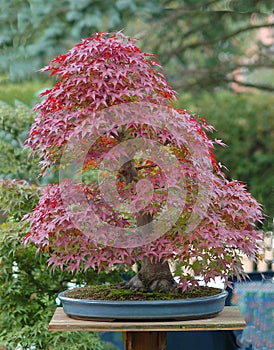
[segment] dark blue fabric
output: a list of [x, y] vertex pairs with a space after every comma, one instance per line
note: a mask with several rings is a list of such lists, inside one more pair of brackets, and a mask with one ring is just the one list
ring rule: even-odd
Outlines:
[[[237, 349], [235, 341], [235, 336], [233, 332], [227, 331], [190, 331], [185, 332], [167, 332], [167, 345], [166, 350], [233, 350]], [[108, 332], [100, 334], [102, 339], [109, 342], [110, 344], [114, 345], [120, 350], [124, 350], [121, 333], [110, 333]]]
[[167, 346], [166, 350], [234, 350], [238, 348], [235, 341], [235, 336], [233, 332], [229, 331], [188, 331], [186, 332], [168, 332], [167, 339]]

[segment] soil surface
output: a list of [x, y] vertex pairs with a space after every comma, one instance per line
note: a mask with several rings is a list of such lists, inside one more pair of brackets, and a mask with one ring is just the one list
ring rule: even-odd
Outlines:
[[200, 286], [193, 289], [182, 292], [179, 288], [177, 292], [168, 293], [144, 292], [134, 291], [127, 289], [121, 289], [121, 286], [117, 285], [101, 285], [97, 286], [89, 286], [78, 288], [73, 289], [66, 292], [64, 296], [77, 299], [99, 300], [126, 301], [156, 300], [165, 300], [197, 298], [216, 295], [223, 291], [220, 289], [204, 286]]

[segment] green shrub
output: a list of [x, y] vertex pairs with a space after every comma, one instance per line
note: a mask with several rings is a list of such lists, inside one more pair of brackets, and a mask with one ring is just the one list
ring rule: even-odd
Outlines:
[[[56, 296], [67, 287], [68, 282], [79, 284], [88, 279], [97, 282], [98, 279], [106, 280], [108, 276], [99, 276], [94, 273], [80, 273], [73, 275], [66, 271], [52, 271], [47, 268], [47, 253], [37, 255], [35, 246], [24, 246], [22, 241], [28, 230], [27, 225], [23, 225], [21, 220], [23, 216], [37, 205], [39, 190], [37, 176], [39, 169], [37, 158], [29, 158], [30, 152], [22, 147], [33, 117], [30, 108], [20, 103], [15, 103], [15, 107], [0, 103], [0, 143], [1, 151], [0, 174], [0, 222], [0, 347], [4, 346], [6, 350], [14, 350], [20, 343], [23, 350], [29, 349], [34, 344], [37, 350], [69, 349], [96, 350], [106, 349], [97, 333], [83, 332], [72, 332], [56, 333], [48, 331], [48, 324], [56, 308]], [[113, 277], [117, 279], [117, 275]]]
[[0, 143], [1, 153], [0, 160], [0, 178], [14, 178], [19, 179], [23, 178], [31, 181], [35, 181], [39, 171], [38, 163], [37, 159], [29, 158], [30, 152], [31, 151], [24, 149], [24, 142], [27, 135], [27, 131], [33, 120], [34, 116], [29, 107], [19, 102], [15, 102], [15, 106], [13, 107], [0, 101]]
[[39, 189], [36, 185], [29, 185], [26, 181], [2, 180], [0, 184], [0, 204], [5, 213], [5, 222], [0, 225], [0, 306], [1, 310], [0, 321], [0, 346], [4, 346], [8, 350], [13, 350], [19, 343], [24, 350], [35, 344], [37, 350], [67, 349], [100, 350], [104, 349], [97, 333], [83, 332], [76, 332], [54, 333], [48, 331], [48, 324], [56, 308], [56, 298], [59, 292], [67, 288], [67, 282], [74, 282], [79, 285], [86, 279], [86, 275], [80, 273], [74, 276], [66, 271], [52, 271], [47, 268], [47, 253], [36, 255], [36, 247], [23, 245], [23, 238], [27, 233], [28, 228], [21, 220], [22, 216], [37, 204]]

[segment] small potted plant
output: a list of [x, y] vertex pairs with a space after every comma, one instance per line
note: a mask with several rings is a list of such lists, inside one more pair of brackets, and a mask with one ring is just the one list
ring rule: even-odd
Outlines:
[[[41, 94], [45, 99], [35, 107], [37, 116], [30, 130], [27, 143], [41, 159], [42, 172], [59, 167], [60, 183], [46, 186], [37, 207], [25, 217], [31, 227], [24, 241], [37, 244], [40, 251], [50, 252], [49, 265], [60, 269], [109, 271], [121, 266], [129, 268], [135, 265], [137, 269], [135, 276], [128, 281], [115, 286], [85, 287], [61, 295], [65, 312], [76, 317], [128, 318], [169, 318], [198, 317], [216, 314], [223, 308], [226, 292], [199, 285], [201, 281], [205, 284], [219, 277], [228, 285], [229, 275], [244, 276], [240, 255], [245, 254], [252, 259], [256, 258], [261, 233], [256, 230], [256, 223], [262, 220], [261, 207], [240, 182], [227, 180], [213, 154], [214, 144], [223, 144], [220, 140], [211, 140], [208, 135], [213, 129], [205, 120], [186, 110], [175, 109], [171, 104], [176, 94], [170, 87], [161, 71], [161, 67], [153, 55], [144, 53], [137, 47], [134, 41], [119, 32], [113, 35], [103, 33], [95, 34], [74, 47], [67, 53], [54, 59], [41, 71], [48, 72], [58, 80], [53, 87]], [[146, 307], [147, 299], [166, 299], [172, 308], [163, 308], [161, 302], [156, 314]], [[78, 314], [68, 301], [73, 299], [80, 310]], [[122, 312], [121, 303], [126, 304], [127, 314]], [[135, 307], [139, 301], [142, 308], [138, 311]]]

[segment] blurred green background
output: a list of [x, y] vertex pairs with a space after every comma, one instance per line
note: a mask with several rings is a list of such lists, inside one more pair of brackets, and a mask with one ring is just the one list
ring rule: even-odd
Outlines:
[[51, 271], [46, 268], [47, 255], [36, 255], [36, 248], [22, 246], [22, 239], [27, 229], [21, 222], [21, 217], [36, 205], [40, 186], [46, 183], [57, 181], [54, 175], [42, 179], [38, 177], [39, 172], [38, 159], [30, 157], [30, 152], [24, 148], [24, 141], [34, 117], [32, 108], [39, 100], [39, 93], [53, 84], [52, 80], [37, 71], [57, 55], [65, 52], [76, 43], [95, 32], [102, 31], [111, 32], [121, 30], [126, 34], [138, 39], [138, 46], [144, 51], [156, 54], [172, 87], [178, 92], [176, 107], [189, 109], [204, 118], [217, 129], [212, 138], [222, 139], [229, 147], [216, 149], [217, 160], [229, 169], [224, 170], [229, 178], [237, 179], [245, 183], [250, 191], [262, 204], [266, 215], [265, 226], [274, 215], [274, 120], [272, 111], [274, 103], [273, 90], [273, 38], [271, 34], [273, 19], [271, 1], [249, 0], [242, 1], [204, 0], [167, 1], [163, 0], [47, 0], [0, 0], [0, 149], [0, 207], [1, 211], [0, 222], [0, 345], [8, 349], [80, 349], [115, 349], [112, 345], [103, 344], [97, 334], [73, 333], [56, 334], [47, 332], [47, 324], [56, 306], [55, 296], [71, 282], [80, 284], [88, 278], [95, 283], [120, 279], [118, 274], [97, 276], [93, 274], [88, 276], [81, 273], [72, 276], [68, 271]]

